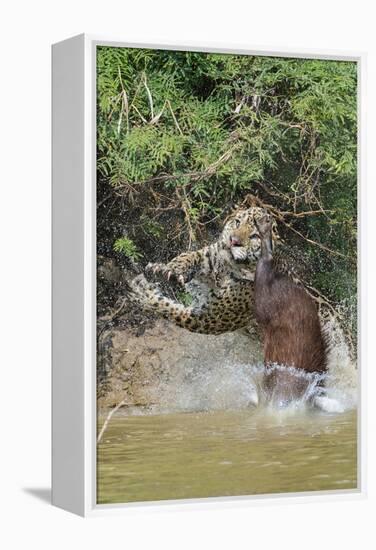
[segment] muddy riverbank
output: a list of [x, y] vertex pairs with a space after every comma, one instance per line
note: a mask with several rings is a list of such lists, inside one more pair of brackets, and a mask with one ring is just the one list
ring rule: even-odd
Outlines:
[[[256, 332], [251, 329], [214, 336], [188, 332], [162, 318], [144, 327], [136, 327], [128, 326], [113, 328], [103, 332], [98, 350], [99, 363], [98, 374], [98, 409], [100, 414], [125, 399], [126, 403], [125, 408], [131, 412], [134, 407], [147, 409], [153, 406], [179, 408], [179, 396], [183, 397], [180, 390], [201, 377], [202, 373], [215, 375], [216, 369], [222, 379], [224, 367], [228, 365], [256, 364], [262, 360], [261, 345]], [[185, 404], [180, 400], [181, 409]], [[191, 390], [187, 398], [191, 396]], [[248, 398], [244, 396], [243, 401]]]

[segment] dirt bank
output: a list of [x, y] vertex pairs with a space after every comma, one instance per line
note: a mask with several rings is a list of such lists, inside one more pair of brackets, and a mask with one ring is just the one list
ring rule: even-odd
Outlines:
[[186, 384], [196, 381], [200, 384], [199, 377], [204, 370], [214, 372], [224, 365], [248, 364], [260, 361], [262, 356], [259, 340], [254, 332], [243, 330], [214, 336], [191, 333], [165, 320], [157, 320], [154, 324], [140, 331], [137, 327], [112, 328], [101, 335], [98, 351], [98, 408], [100, 413], [126, 399], [126, 407], [130, 412], [132, 408], [149, 408], [154, 405], [161, 406], [177, 400], [180, 389]]

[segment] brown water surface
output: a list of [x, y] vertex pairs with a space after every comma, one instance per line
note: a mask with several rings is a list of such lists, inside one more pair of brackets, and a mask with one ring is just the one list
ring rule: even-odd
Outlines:
[[[272, 410], [263, 408], [254, 410], [177, 413], [159, 415], [113, 416], [98, 447], [97, 496], [98, 503], [115, 503], [171, 499], [180, 499], [221, 496], [250, 495], [304, 491], [354, 489], [357, 484], [357, 447], [356, 410], [334, 415], [310, 411]], [[104, 419], [99, 419], [100, 426]]]

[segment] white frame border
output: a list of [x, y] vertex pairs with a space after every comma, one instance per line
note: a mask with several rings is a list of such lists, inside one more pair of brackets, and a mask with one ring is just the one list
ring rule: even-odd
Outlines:
[[[236, 44], [181, 42], [152, 44], [126, 42], [112, 38], [90, 35], [80, 35], [64, 42], [68, 44], [72, 41], [84, 41], [84, 122], [82, 130], [84, 137], [84, 269], [83, 295], [84, 325], [83, 329], [84, 341], [83, 389], [82, 398], [84, 402], [83, 418], [76, 421], [83, 423], [84, 438], [83, 461], [77, 468], [83, 468], [82, 475], [84, 482], [82, 502], [73, 507], [62, 504], [58, 494], [53, 499], [53, 504], [86, 516], [93, 516], [123, 513], [141, 513], [147, 508], [154, 511], [170, 510], [227, 508], [275, 504], [285, 504], [362, 499], [366, 497], [366, 443], [365, 438], [366, 414], [366, 332], [364, 328], [366, 320], [366, 208], [365, 146], [366, 56], [365, 52], [348, 52], [327, 50], [279, 49]], [[96, 501], [96, 50], [96, 46], [105, 46], [206, 52], [351, 61], [357, 62], [358, 70], [358, 350], [359, 399], [358, 404], [358, 485], [357, 489], [226, 497], [211, 497], [203, 499], [191, 499], [98, 505]], [[59, 439], [65, 428], [55, 420], [53, 424], [53, 438]], [[67, 452], [70, 448], [69, 434], [64, 434]], [[55, 392], [65, 393], [69, 387], [55, 388]], [[69, 303], [63, 316], [69, 319]]]

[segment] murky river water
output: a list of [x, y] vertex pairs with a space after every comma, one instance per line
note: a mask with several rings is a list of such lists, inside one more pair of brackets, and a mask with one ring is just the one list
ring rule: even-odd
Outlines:
[[181, 499], [217, 496], [250, 495], [304, 491], [352, 489], [357, 485], [357, 425], [355, 409], [341, 414], [328, 414], [315, 411], [268, 410], [264, 408], [236, 411], [219, 411], [179, 413], [159, 415], [113, 416], [98, 447], [98, 466], [97, 485], [98, 503], [114, 503], [170, 499]]

